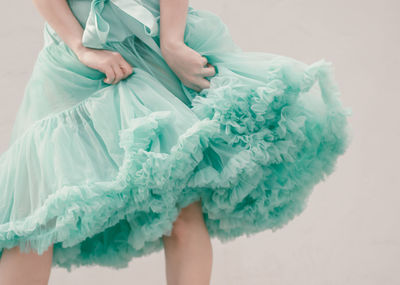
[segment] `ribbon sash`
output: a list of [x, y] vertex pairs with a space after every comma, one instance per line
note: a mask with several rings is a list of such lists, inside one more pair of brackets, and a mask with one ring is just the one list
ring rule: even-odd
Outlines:
[[159, 54], [161, 55], [159, 47], [152, 37], [158, 34], [158, 23], [156, 17], [147, 9], [144, 6], [133, 0], [92, 0], [90, 10], [82, 38], [82, 42], [84, 46], [92, 48], [97, 48], [99, 49], [104, 48], [108, 39], [110, 31], [110, 24], [103, 18], [102, 13], [105, 6], [112, 4], [114, 5], [134, 20], [130, 26], [131, 30], [130, 32], [138, 37]]

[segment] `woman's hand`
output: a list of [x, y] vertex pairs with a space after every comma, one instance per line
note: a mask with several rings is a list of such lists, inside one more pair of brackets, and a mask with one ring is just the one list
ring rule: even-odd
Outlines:
[[178, 41], [170, 44], [165, 44], [161, 43], [161, 51], [164, 58], [167, 63], [184, 85], [199, 92], [203, 89], [210, 87], [210, 82], [203, 77], [215, 76], [215, 67], [208, 63], [206, 58], [194, 50], [189, 47], [182, 41]]
[[76, 52], [78, 59], [84, 64], [89, 67], [100, 71], [100, 72], [104, 73], [106, 77], [103, 81], [109, 84], [116, 84], [121, 80], [127, 78], [133, 71], [132, 67], [118, 52], [107, 50], [93, 49], [85, 47]]
[[215, 69], [212, 65], [208, 63], [206, 58], [188, 46], [184, 42], [184, 35], [186, 23], [186, 19], [188, 10], [188, 0], [160, 0], [160, 47], [162, 55], [167, 63], [184, 85], [199, 92], [203, 89], [210, 87], [210, 83], [205, 77], [215, 76]]
[[83, 28], [82, 27], [71, 10], [66, 0], [32, 0], [40, 13], [61, 38], [74, 52], [82, 63], [91, 68], [98, 70], [106, 75], [104, 83], [115, 84], [128, 76], [132, 73], [132, 68], [119, 53], [113, 51], [92, 49], [84, 47], [82, 43]]

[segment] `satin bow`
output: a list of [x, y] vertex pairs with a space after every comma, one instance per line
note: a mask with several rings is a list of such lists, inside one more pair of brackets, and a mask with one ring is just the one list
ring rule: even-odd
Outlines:
[[[102, 15], [105, 5], [114, 5], [131, 18], [132, 23], [128, 23], [130, 31], [130, 34], [134, 34], [140, 38], [159, 53], [159, 47], [151, 37], [158, 35], [159, 30], [157, 18], [147, 9], [144, 6], [133, 0], [92, 0], [89, 14], [86, 23], [82, 39], [83, 45], [92, 48], [103, 48], [106, 43], [109, 39], [110, 29], [110, 25]], [[123, 41], [123, 38], [118, 39]]]

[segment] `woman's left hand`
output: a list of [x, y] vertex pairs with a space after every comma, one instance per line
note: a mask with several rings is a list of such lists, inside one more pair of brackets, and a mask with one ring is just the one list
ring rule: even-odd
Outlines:
[[216, 72], [214, 66], [208, 63], [207, 58], [197, 52], [189, 47], [183, 42], [175, 42], [168, 44], [161, 44], [161, 51], [164, 58], [167, 63], [184, 85], [199, 92], [203, 89], [210, 87], [210, 82], [205, 77], [214, 76]]

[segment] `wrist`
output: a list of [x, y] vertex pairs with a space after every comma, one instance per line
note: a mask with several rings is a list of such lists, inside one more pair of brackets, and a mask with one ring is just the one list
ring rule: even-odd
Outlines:
[[72, 51], [73, 51], [78, 58], [82, 58], [81, 57], [88, 49], [88, 48], [84, 46], [80, 43], [78, 43], [76, 44], [71, 46]]
[[170, 39], [166, 39], [166, 40], [161, 39], [160, 42], [160, 48], [162, 53], [169, 53], [173, 51], [175, 51], [180, 47], [181, 47], [185, 44], [183, 40]]

